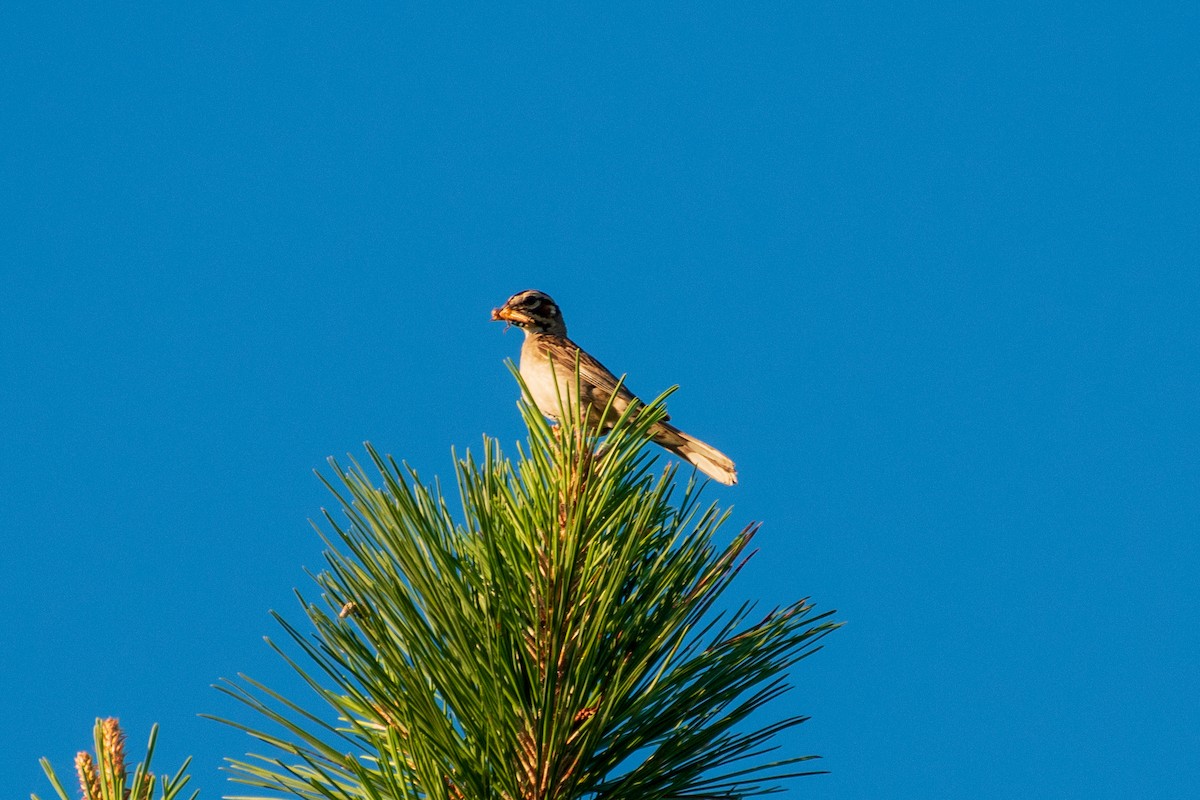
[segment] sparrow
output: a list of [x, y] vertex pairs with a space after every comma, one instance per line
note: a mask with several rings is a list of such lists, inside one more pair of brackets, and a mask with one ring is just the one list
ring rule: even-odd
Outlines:
[[[500, 307], [492, 310], [491, 320], [504, 321], [523, 330], [525, 336], [521, 351], [519, 371], [539, 411], [549, 419], [557, 421], [560, 409], [560, 396], [563, 404], [579, 402], [587, 422], [608, 431], [615, 420], [632, 404], [642, 404], [606, 367], [569, 338], [561, 311], [552, 298], [540, 291], [526, 290], [513, 295]], [[737, 480], [735, 465], [724, 453], [670, 425], [668, 416], [649, 429], [654, 442], [692, 464], [709, 477], [725, 485], [734, 485]], [[575, 398], [575, 367], [577, 359], [579, 370], [579, 397]], [[610, 419], [598, 419], [612, 399]]]

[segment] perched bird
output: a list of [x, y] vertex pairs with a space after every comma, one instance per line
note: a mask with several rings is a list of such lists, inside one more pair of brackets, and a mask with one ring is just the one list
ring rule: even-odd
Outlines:
[[[559, 306], [547, 295], [537, 290], [527, 290], [511, 296], [503, 306], [492, 311], [492, 319], [504, 321], [523, 329], [525, 336], [521, 352], [519, 371], [539, 411], [550, 419], [558, 420], [560, 401], [564, 404], [579, 402], [591, 424], [595, 425], [612, 397], [612, 419], [605, 420], [602, 429], [608, 430], [617, 416], [623, 413], [630, 403], [641, 403], [608, 369], [567, 337], [567, 330]], [[667, 422], [669, 417], [654, 425], [651, 431], [653, 441], [691, 463], [708, 476], [725, 485], [734, 485], [737, 479], [734, 463], [720, 451], [684, 433]], [[575, 398], [575, 367], [577, 358], [579, 367], [579, 398]]]

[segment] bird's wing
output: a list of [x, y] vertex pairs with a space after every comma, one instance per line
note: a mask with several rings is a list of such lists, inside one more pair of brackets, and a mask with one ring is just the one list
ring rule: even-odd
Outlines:
[[631, 402], [641, 402], [623, 383], [618, 384], [618, 379], [600, 362], [569, 339], [562, 339], [567, 346], [550, 348], [557, 374], [568, 376], [573, 380], [576, 356], [578, 358], [582, 400], [597, 408], [602, 408], [608, 404], [615, 390], [616, 396], [611, 405], [617, 413], [623, 413]]

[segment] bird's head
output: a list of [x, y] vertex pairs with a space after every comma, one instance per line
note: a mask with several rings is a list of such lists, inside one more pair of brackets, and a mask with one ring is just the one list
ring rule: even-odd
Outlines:
[[527, 290], [518, 293], [509, 298], [504, 305], [492, 310], [492, 320], [501, 320], [519, 327], [527, 333], [546, 333], [566, 337], [566, 327], [557, 304], [546, 294], [536, 290]]

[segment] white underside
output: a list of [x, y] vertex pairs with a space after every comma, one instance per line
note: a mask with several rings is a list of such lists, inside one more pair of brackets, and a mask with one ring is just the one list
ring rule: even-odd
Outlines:
[[537, 407], [545, 416], [556, 420], [560, 418], [560, 402], [562, 408], [570, 408], [574, 400], [573, 376], [557, 374], [552, 368], [550, 359], [544, 352], [523, 352], [519, 368], [520, 373]]

